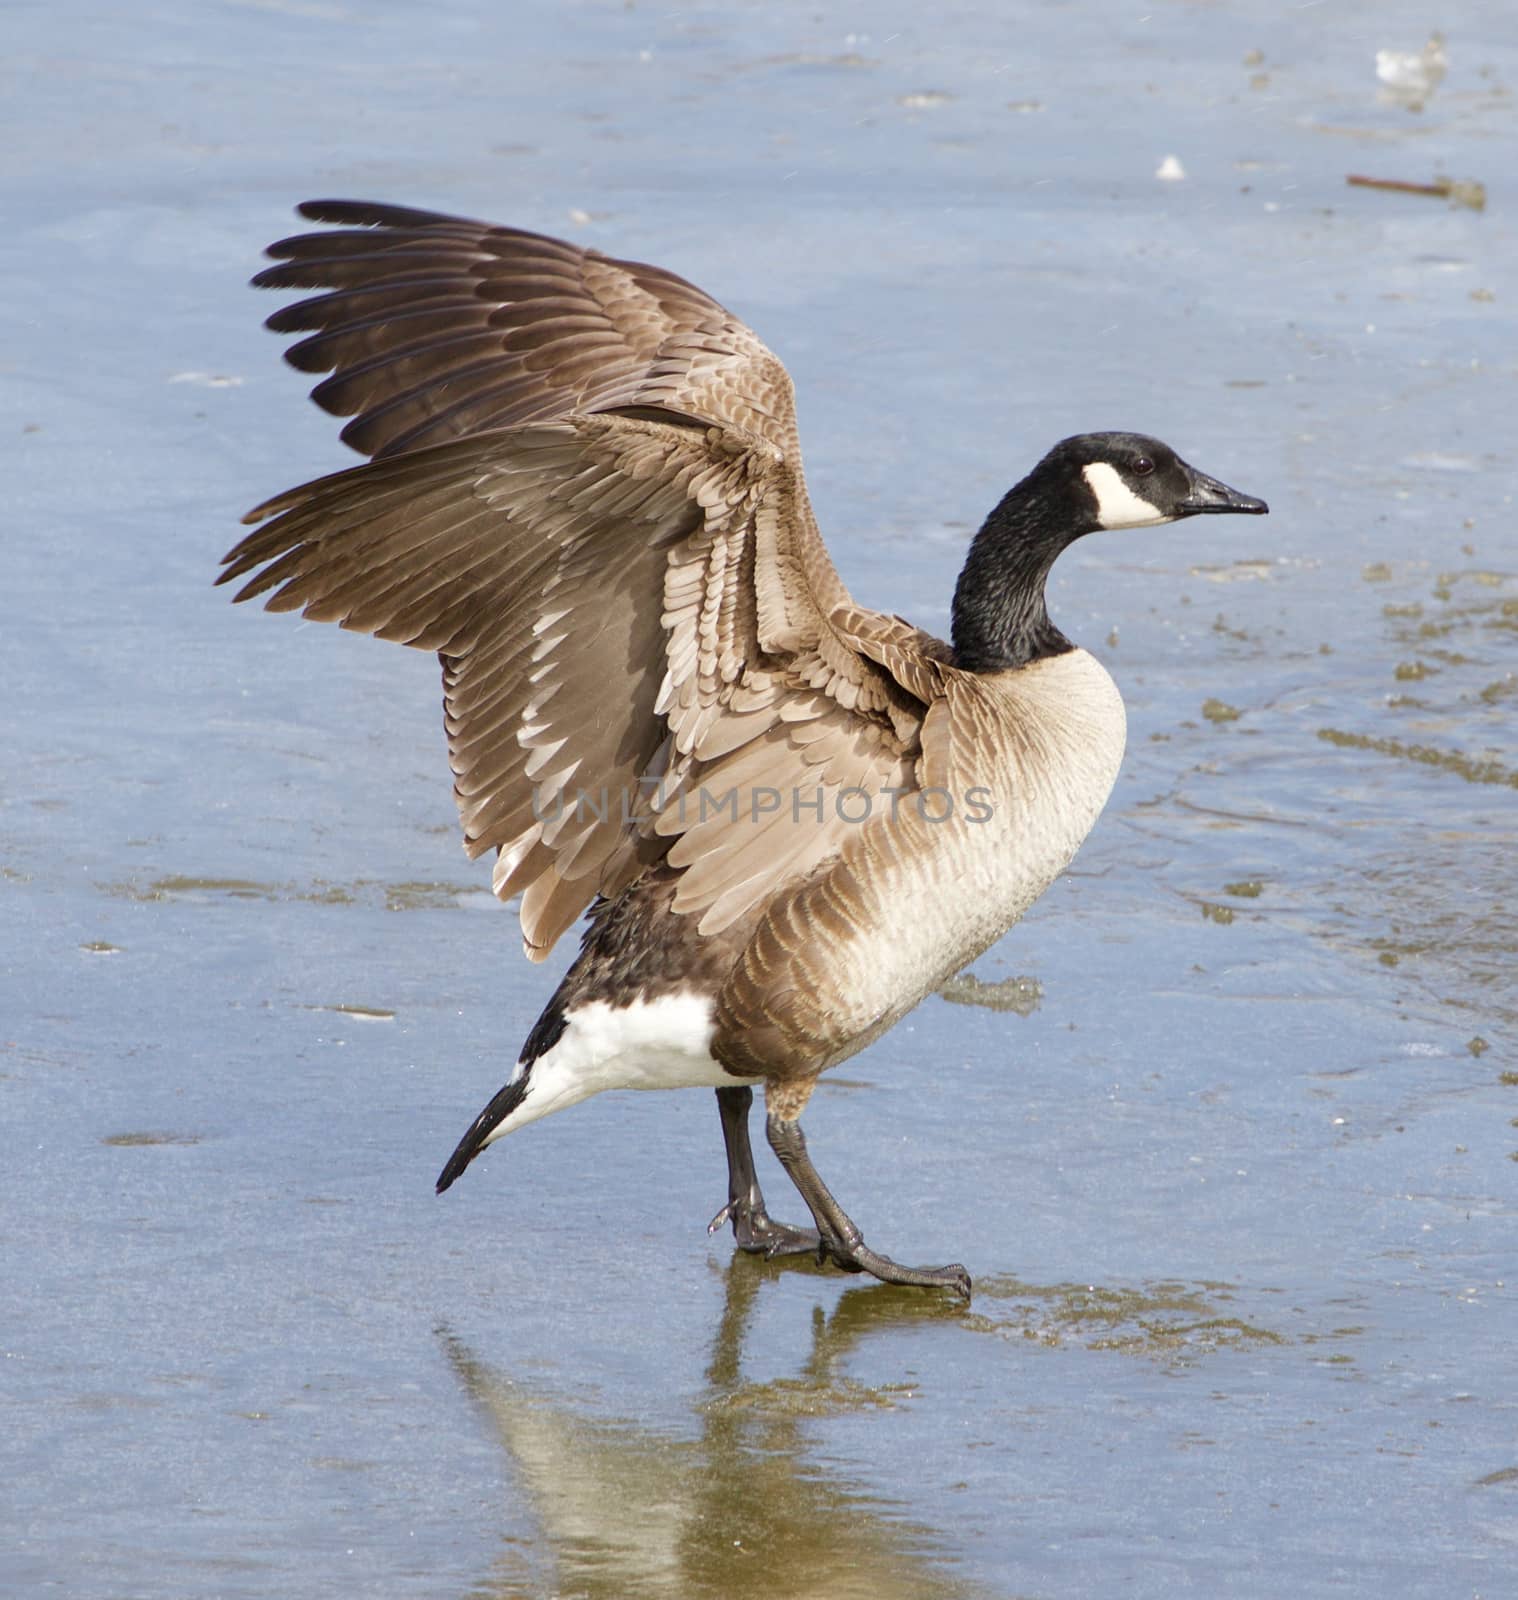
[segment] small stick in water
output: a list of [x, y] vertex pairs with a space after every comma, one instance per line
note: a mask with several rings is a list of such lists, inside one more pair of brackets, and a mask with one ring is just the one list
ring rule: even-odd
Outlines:
[[1347, 177], [1349, 185], [1448, 199], [1454, 203], [1478, 210], [1484, 210], [1486, 202], [1485, 186], [1478, 182], [1440, 178], [1428, 183], [1422, 183], [1352, 174]]

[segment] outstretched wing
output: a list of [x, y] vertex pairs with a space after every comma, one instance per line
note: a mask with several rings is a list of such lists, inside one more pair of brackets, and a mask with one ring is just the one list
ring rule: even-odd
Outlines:
[[[749, 331], [680, 279], [525, 235], [385, 208], [307, 207], [385, 219], [373, 235], [336, 234], [371, 271], [392, 269], [354, 240], [389, 238], [399, 256], [419, 252], [446, 280], [451, 257], [476, 264], [489, 237], [497, 259], [556, 260], [590, 282], [603, 265], [667, 307], [654, 356], [622, 335], [566, 364], [531, 367], [518, 346], [494, 333], [497, 378], [462, 408], [450, 404], [447, 370], [422, 377], [403, 354], [410, 293], [430, 294], [428, 277], [345, 288], [291, 311], [341, 307], [326, 340], [361, 333], [374, 356], [327, 352], [339, 375], [365, 384], [357, 426], [415, 417], [401, 433], [365, 434], [378, 460], [279, 496], [248, 515], [258, 526], [228, 556], [221, 580], [247, 579], [237, 599], [273, 592], [267, 604], [438, 652], [443, 662], [448, 746], [467, 849], [498, 851], [494, 888], [504, 898], [519, 892], [527, 953], [540, 958], [597, 894], [613, 895], [656, 859], [679, 870], [675, 907], [714, 933], [835, 852], [864, 798], [916, 787], [922, 718], [934, 691], [933, 640], [852, 604], [821, 544], [805, 495], [784, 371]], [[305, 282], [345, 282], [307, 239]], [[356, 330], [351, 295], [387, 296]], [[485, 393], [514, 425], [483, 427]], [[539, 303], [523, 269], [515, 310]]]
[[660, 268], [616, 259], [536, 234], [424, 211], [364, 202], [327, 200], [303, 203], [302, 216], [343, 227], [281, 240], [267, 252], [278, 262], [255, 277], [257, 286], [330, 291], [279, 309], [266, 323], [275, 332], [307, 335], [286, 352], [290, 363], [305, 373], [333, 373], [312, 392], [318, 404], [335, 415], [353, 417], [341, 437], [358, 451], [376, 458], [512, 424], [610, 408], [659, 407], [742, 429], [797, 457], [793, 388], [784, 367], [744, 324], [692, 284]]

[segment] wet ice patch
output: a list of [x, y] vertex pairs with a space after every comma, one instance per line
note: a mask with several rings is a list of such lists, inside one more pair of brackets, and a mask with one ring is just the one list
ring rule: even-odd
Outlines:
[[1413, 469], [1454, 473], [1467, 473], [1478, 471], [1478, 462], [1474, 456], [1460, 453], [1431, 450], [1415, 452], [1402, 458], [1401, 465]]
[[302, 1005], [298, 1009], [336, 1013], [360, 1023], [391, 1022], [395, 1020], [396, 1013], [390, 1010], [353, 1004], [336, 1003]]
[[117, 1148], [136, 1148], [158, 1146], [192, 1146], [201, 1142], [201, 1135], [156, 1130], [123, 1132], [104, 1136], [99, 1140], [102, 1145]]

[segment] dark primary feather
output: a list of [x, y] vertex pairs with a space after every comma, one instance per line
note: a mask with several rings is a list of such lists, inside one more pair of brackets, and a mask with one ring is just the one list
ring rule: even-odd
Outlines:
[[796, 447], [792, 388], [783, 366], [742, 323], [696, 287], [658, 267], [612, 258], [529, 232], [406, 208], [347, 201], [316, 201], [301, 206], [302, 215], [348, 229], [295, 236], [269, 248], [276, 262], [253, 280], [264, 288], [322, 288], [330, 292], [275, 312], [267, 324], [277, 332], [306, 332], [289, 357], [302, 372], [333, 372], [312, 397], [332, 414], [353, 417], [341, 436], [356, 449], [375, 458], [494, 428], [620, 406], [665, 405], [749, 430], [793, 453]]

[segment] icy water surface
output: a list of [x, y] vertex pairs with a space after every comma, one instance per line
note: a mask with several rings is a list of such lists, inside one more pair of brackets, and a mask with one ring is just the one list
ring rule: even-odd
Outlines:
[[[4, 457], [1, 1098], [6, 1124], [0, 1591], [75, 1597], [342, 1596], [1504, 1596], [1518, 1571], [1517, 1321], [1518, 557], [1514, 526], [1516, 36], [1506, 5], [1185, 3], [921, 7], [164, 3], [143, 8], [14, 5], [7, 16]], [[346, 457], [258, 321], [278, 302], [243, 285], [306, 195], [368, 196], [494, 217], [669, 264], [748, 317], [796, 375], [814, 502], [854, 593], [941, 631], [964, 542], [990, 505], [1055, 438], [1086, 428], [1144, 428], [1273, 507], [1268, 521], [1212, 520], [1085, 541], [1056, 570], [1056, 619], [1106, 660], [1128, 699], [1131, 747], [1112, 805], [1069, 876], [965, 979], [823, 1085], [806, 1120], [818, 1164], [876, 1245], [906, 1260], [963, 1259], [977, 1278], [973, 1306], [739, 1258], [703, 1233], [725, 1181], [711, 1096], [604, 1097], [498, 1146], [442, 1200], [430, 1184], [461, 1130], [505, 1075], [555, 976], [520, 961], [514, 923], [459, 851], [428, 658], [228, 603], [209, 581], [245, 507]], [[1417, 51], [1443, 25], [1448, 69], [1418, 110], [1379, 97], [1376, 51]], [[1345, 183], [1349, 176], [1484, 181], [1486, 210]]]

